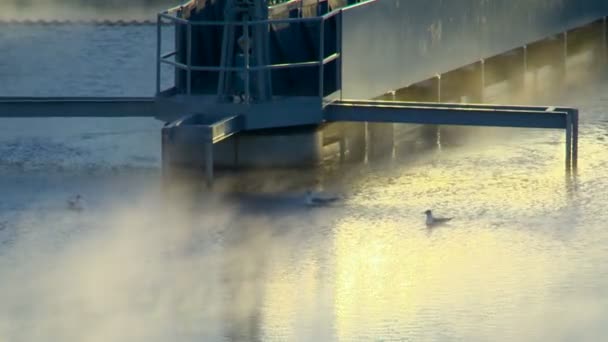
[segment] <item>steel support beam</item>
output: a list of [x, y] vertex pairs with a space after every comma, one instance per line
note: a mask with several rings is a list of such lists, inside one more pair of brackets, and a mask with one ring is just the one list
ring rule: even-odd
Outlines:
[[372, 104], [370, 100], [365, 103], [358, 103], [338, 101], [326, 107], [325, 112], [325, 120], [333, 121], [376, 122], [422, 124], [455, 125], [476, 126], [509, 127], [544, 128], [565, 129], [567, 112], [557, 111], [545, 111], [538, 106], [537, 110], [529, 109], [510, 108], [506, 106], [493, 108], [489, 106], [476, 107], [459, 105], [431, 106], [420, 105], [413, 103], [407, 105], [388, 102]]
[[163, 159], [162, 164], [163, 168], [162, 172], [167, 178], [171, 177], [172, 158], [167, 151], [170, 147], [176, 154], [180, 147], [189, 146], [202, 146], [202, 151], [203, 169], [207, 186], [211, 188], [213, 184], [214, 176], [214, 160], [213, 145], [222, 141], [243, 130], [243, 119], [240, 115], [228, 117], [217, 117], [207, 116], [200, 114], [195, 114], [180, 119], [168, 124], [162, 129], [163, 145]]
[[25, 117], [155, 117], [157, 110], [157, 104], [154, 97], [131, 98], [123, 97], [21, 97], [0, 97], [0, 117], [20, 118]]
[[339, 101], [325, 107], [324, 117], [328, 121], [373, 122], [421, 124], [474, 126], [528, 128], [566, 129], [566, 170], [576, 169], [578, 153], [578, 111], [570, 108], [511, 106], [472, 105], [450, 104], [408, 103], [389, 101]]

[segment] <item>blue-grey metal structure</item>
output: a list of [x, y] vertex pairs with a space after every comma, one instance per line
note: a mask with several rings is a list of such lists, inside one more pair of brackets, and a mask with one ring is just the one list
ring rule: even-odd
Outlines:
[[[592, 22], [605, 62], [608, 57], [608, 0], [366, 0], [293, 0], [270, 6], [266, 0], [210, 0], [204, 2], [192, 1], [158, 15], [157, 75], [156, 94], [152, 98], [122, 99], [70, 98], [57, 99], [17, 98], [0, 98], [0, 116], [152, 116], [169, 123], [163, 130], [163, 138], [170, 142], [197, 139], [206, 146], [208, 176], [212, 174], [213, 144], [243, 131], [283, 129], [321, 125], [328, 122], [349, 121], [557, 128], [567, 131], [567, 166], [576, 166], [576, 155], [578, 116], [576, 110], [567, 108], [524, 107], [356, 101], [346, 99], [367, 99], [403, 89], [422, 80], [436, 88], [436, 101], [443, 101], [462, 92], [474, 91], [476, 99], [483, 101], [484, 86], [493, 78], [500, 80], [496, 73], [486, 72], [486, 64], [502, 62], [517, 65], [519, 77], [545, 57], [549, 62], [565, 66], [569, 51], [568, 31]], [[162, 28], [167, 24], [175, 26], [175, 44], [167, 52], [161, 43]], [[161, 67], [164, 63], [174, 68], [175, 83], [167, 89], [161, 89]]]

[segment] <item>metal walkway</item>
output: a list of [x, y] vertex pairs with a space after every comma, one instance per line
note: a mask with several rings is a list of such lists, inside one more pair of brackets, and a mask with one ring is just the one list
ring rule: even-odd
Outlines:
[[573, 108], [557, 107], [515, 106], [472, 104], [426, 103], [413, 102], [344, 100], [335, 102], [325, 107], [324, 117], [328, 121], [339, 121], [362, 122], [426, 124], [439, 125], [453, 125], [499, 127], [530, 128], [564, 129], [566, 133], [566, 154], [565, 161], [567, 170], [577, 169], [578, 161], [578, 110]]
[[0, 97], [0, 117], [22, 118], [27, 117], [154, 117], [158, 110], [158, 106], [154, 97], [38, 97]]

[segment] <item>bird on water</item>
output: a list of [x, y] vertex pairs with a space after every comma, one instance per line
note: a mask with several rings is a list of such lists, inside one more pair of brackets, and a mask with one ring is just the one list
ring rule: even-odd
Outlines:
[[330, 205], [337, 202], [341, 200], [341, 197], [334, 195], [326, 194], [314, 193], [310, 190], [306, 191], [306, 196], [305, 201], [307, 206], [321, 206]]
[[427, 227], [433, 227], [444, 224], [452, 220], [453, 218], [449, 217], [451, 218], [434, 217], [432, 211], [427, 209], [424, 213], [426, 214], [426, 222], [425, 222]]
[[76, 211], [80, 211], [84, 210], [84, 201], [81, 195], [77, 194], [76, 196], [72, 197], [67, 200], [67, 208], [70, 210]]

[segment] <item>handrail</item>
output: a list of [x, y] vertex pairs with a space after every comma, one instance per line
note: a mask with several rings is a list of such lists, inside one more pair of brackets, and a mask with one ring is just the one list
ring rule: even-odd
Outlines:
[[[313, 67], [319, 67], [318, 77], [319, 81], [318, 87], [319, 97], [324, 97], [325, 65], [334, 61], [339, 62], [342, 56], [340, 48], [330, 55], [325, 56], [325, 22], [341, 13], [342, 7], [320, 16], [276, 19], [237, 21], [191, 21], [171, 15], [166, 12], [158, 13], [158, 19], [157, 68], [157, 93], [160, 93], [160, 65], [165, 64], [186, 72], [186, 93], [191, 95], [192, 77], [192, 71], [221, 72], [244, 72], [247, 80], [250, 72], [283, 69]], [[319, 45], [318, 56], [315, 60], [298, 62], [250, 66], [248, 62], [243, 66], [233, 66], [229, 67], [219, 66], [204, 66], [192, 64], [192, 26], [238, 26], [248, 30], [249, 27], [259, 25], [292, 24], [294, 23], [314, 23], [319, 25]], [[163, 21], [168, 21], [178, 25], [186, 25], [186, 59], [185, 64], [169, 59], [177, 55], [177, 50], [162, 54], [161, 49], [161, 28]], [[341, 30], [338, 26], [336, 34], [337, 43], [339, 44]]]

